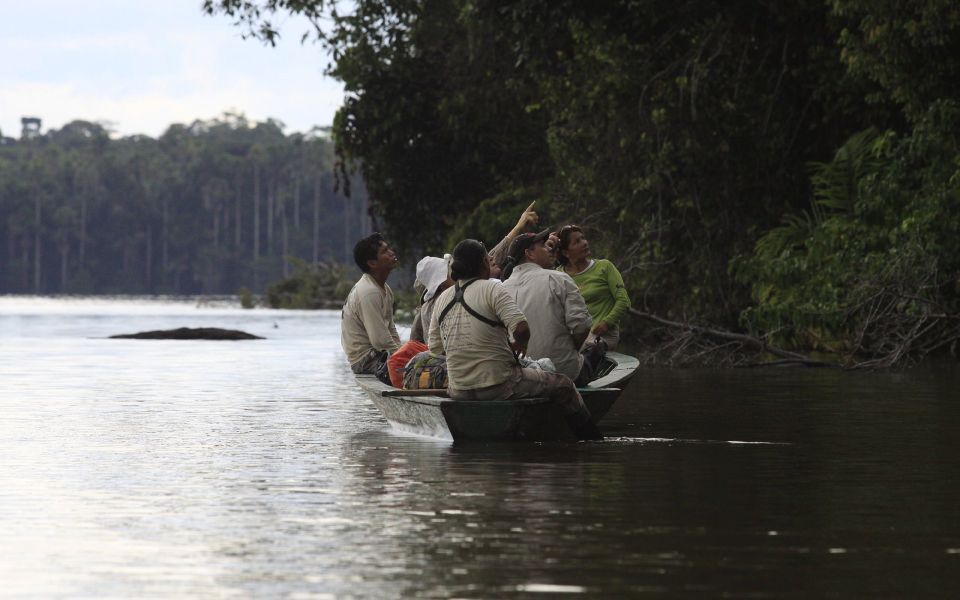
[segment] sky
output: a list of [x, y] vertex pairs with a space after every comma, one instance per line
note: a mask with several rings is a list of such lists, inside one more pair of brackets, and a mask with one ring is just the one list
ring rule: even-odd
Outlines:
[[253, 39], [242, 40], [241, 31], [226, 15], [206, 16], [201, 9], [203, 0], [0, 0], [0, 131], [4, 136], [19, 138], [22, 116], [41, 117], [43, 133], [76, 119], [103, 122], [117, 135], [145, 134], [157, 138], [171, 124], [218, 117], [227, 111], [244, 113], [249, 120], [277, 119], [286, 125], [285, 133], [330, 125], [344, 97], [342, 84], [322, 74], [330, 59], [319, 45], [299, 40], [309, 26], [305, 21], [288, 17], [282, 21], [281, 39], [274, 48]]

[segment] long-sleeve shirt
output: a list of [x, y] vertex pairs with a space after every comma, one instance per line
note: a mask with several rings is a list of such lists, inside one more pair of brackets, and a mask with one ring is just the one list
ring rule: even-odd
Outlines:
[[620, 319], [631, 306], [631, 302], [624, 285], [621, 274], [609, 260], [603, 259], [593, 260], [584, 271], [572, 276], [585, 300], [594, 324], [604, 321], [611, 327], [617, 327]]
[[341, 332], [341, 345], [351, 365], [363, 359], [371, 349], [392, 352], [400, 347], [400, 338], [393, 320], [394, 296], [389, 286], [384, 284], [382, 288], [370, 274], [365, 273], [354, 286], [345, 301], [342, 313]]
[[592, 322], [586, 303], [572, 278], [562, 272], [544, 269], [535, 263], [526, 262], [515, 267], [509, 279], [502, 285], [516, 301], [518, 306], [526, 317], [531, 333], [527, 348], [527, 356], [533, 359], [550, 358], [558, 371], [575, 380], [582, 369], [583, 358], [574, 342], [575, 337], [584, 336], [589, 332]]
[[[468, 390], [488, 387], [503, 383], [512, 375], [516, 360], [509, 345], [508, 331], [511, 335], [518, 324], [526, 319], [515, 302], [499, 283], [488, 280], [475, 280], [464, 290], [464, 300], [470, 308], [490, 320], [503, 322], [504, 327], [494, 326], [481, 321], [467, 312], [460, 303], [454, 304], [440, 324], [439, 317], [445, 308], [454, 298], [456, 286], [448, 288], [435, 301], [428, 333], [428, 344], [430, 352], [447, 355], [448, 383], [449, 387], [456, 390]], [[458, 282], [462, 285], [470, 280]]]
[[488, 252], [488, 256], [490, 257], [492, 263], [496, 265], [501, 265], [506, 261], [509, 247], [513, 239], [511, 236], [506, 236], [501, 239], [495, 247]]
[[431, 299], [423, 301], [416, 314], [410, 333], [410, 339], [426, 343], [429, 339], [429, 330], [431, 317], [437, 296], [435, 294]]

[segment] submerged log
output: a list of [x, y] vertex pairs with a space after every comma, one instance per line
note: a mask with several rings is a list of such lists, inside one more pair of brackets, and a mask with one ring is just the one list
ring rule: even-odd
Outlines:
[[217, 328], [192, 328], [182, 327], [178, 329], [149, 331], [131, 334], [121, 334], [109, 336], [113, 339], [141, 339], [164, 340], [225, 340], [230, 341], [264, 339], [265, 338], [237, 330], [232, 330]]

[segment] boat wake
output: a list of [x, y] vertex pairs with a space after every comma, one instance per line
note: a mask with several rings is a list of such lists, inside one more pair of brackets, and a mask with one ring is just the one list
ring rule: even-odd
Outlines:
[[756, 445], [789, 446], [794, 444], [787, 442], [753, 441], [729, 440], [708, 440], [677, 438], [655, 437], [608, 437], [605, 438], [604, 443], [644, 444], [653, 443], [682, 444], [723, 445]]

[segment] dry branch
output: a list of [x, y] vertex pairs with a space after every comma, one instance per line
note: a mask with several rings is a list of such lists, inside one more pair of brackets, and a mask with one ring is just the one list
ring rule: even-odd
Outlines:
[[[673, 321], [645, 312], [630, 308], [631, 314], [670, 329], [674, 333], [661, 349], [661, 353], [669, 351], [668, 363], [708, 362], [726, 366], [766, 366], [799, 365], [813, 367], [836, 366], [831, 364], [771, 345], [761, 338], [720, 329]], [[757, 362], [757, 355], [771, 354], [782, 360]], [[721, 353], [722, 357], [709, 361], [703, 360], [706, 355]]]

